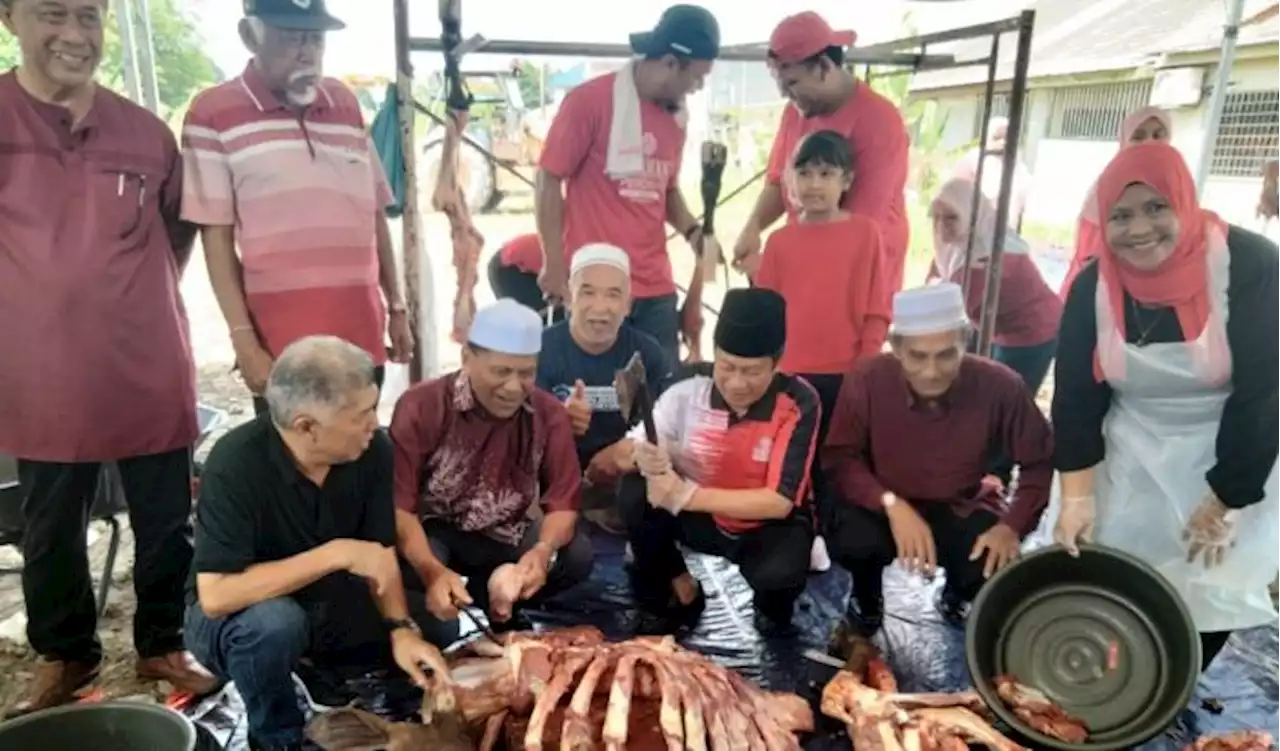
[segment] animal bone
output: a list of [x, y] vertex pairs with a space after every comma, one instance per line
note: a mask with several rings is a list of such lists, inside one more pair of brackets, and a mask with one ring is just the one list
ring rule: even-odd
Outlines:
[[824, 689], [821, 701], [821, 712], [845, 724], [853, 747], [861, 751], [962, 751], [970, 743], [984, 745], [995, 751], [1026, 751], [1021, 747], [995, 730], [984, 716], [988, 710], [975, 692], [903, 694], [898, 692], [896, 679], [868, 640], [860, 637], [853, 641], [847, 663]]
[[661, 748], [669, 750], [799, 751], [795, 733], [813, 730], [813, 715], [800, 697], [764, 691], [699, 654], [682, 649], [670, 638], [640, 638], [609, 644], [597, 630], [584, 628], [506, 635], [502, 658], [482, 658], [476, 650], [455, 665], [452, 674], [459, 715], [469, 723], [478, 723], [506, 709], [516, 748], [579, 751]]

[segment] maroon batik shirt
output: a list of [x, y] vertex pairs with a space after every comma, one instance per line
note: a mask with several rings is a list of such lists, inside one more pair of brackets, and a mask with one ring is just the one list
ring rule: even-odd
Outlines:
[[459, 371], [415, 385], [399, 398], [389, 431], [395, 447], [395, 496], [397, 508], [413, 514], [429, 526], [432, 520], [447, 523], [463, 531], [481, 533], [512, 546], [522, 539], [530, 525], [529, 508], [540, 502], [545, 513], [579, 510], [582, 478], [570, 422], [562, 404], [549, 393], [536, 388], [521, 409], [509, 419], [495, 418], [477, 402], [466, 375]]
[[179, 220], [183, 168], [174, 136], [160, 118], [100, 86], [85, 117], [73, 124], [70, 110], [32, 98], [12, 73], [0, 74], [0, 452], [31, 460], [59, 462], [97, 462], [165, 452], [192, 445], [197, 433], [195, 378], [185, 312], [179, 291], [179, 277], [192, 249], [195, 229]]
[[[882, 513], [884, 492], [890, 492], [913, 503], [947, 503], [963, 516], [977, 509], [988, 509], [1024, 537], [1034, 530], [1048, 502], [1053, 477], [1051, 427], [1018, 374], [997, 362], [975, 356], [964, 356], [957, 378], [943, 398], [926, 400], [913, 396], [897, 359], [888, 352], [862, 362], [845, 377], [820, 461], [829, 483], [843, 500]], [[1007, 501], [997, 488], [983, 482], [994, 452], [1001, 451], [1021, 468], [1015, 497]]]

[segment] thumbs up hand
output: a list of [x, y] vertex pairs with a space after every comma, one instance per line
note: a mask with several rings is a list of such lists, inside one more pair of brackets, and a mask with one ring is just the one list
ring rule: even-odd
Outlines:
[[586, 393], [586, 386], [582, 380], [576, 380], [571, 394], [564, 404], [570, 418], [575, 436], [583, 436], [588, 430], [591, 418], [592, 409]]

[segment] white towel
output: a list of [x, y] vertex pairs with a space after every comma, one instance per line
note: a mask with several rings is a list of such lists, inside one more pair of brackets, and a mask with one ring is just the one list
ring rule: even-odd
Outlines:
[[645, 169], [643, 126], [641, 103], [634, 77], [635, 61], [629, 63], [617, 72], [612, 91], [612, 117], [606, 159], [606, 172], [612, 179], [619, 180], [643, 174]]

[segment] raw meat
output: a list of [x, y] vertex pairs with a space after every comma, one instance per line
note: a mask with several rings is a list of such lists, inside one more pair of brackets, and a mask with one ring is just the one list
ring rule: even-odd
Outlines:
[[1274, 739], [1269, 733], [1258, 731], [1238, 731], [1232, 733], [1202, 737], [1185, 747], [1183, 751], [1272, 751], [1275, 747]]
[[478, 265], [484, 239], [473, 223], [463, 192], [458, 180], [460, 144], [469, 118], [467, 110], [451, 110], [446, 118], [439, 173], [432, 199], [433, 208], [445, 214], [450, 226], [453, 260], [458, 277], [454, 305], [452, 336], [457, 343], [465, 343], [476, 308], [474, 291], [478, 278]]
[[489, 646], [479, 646], [453, 666], [453, 689], [460, 715], [469, 723], [479, 723], [504, 710], [510, 710], [507, 739], [519, 738], [513, 748], [582, 751], [635, 749], [765, 751], [799, 751], [796, 733], [812, 730], [814, 717], [800, 697], [765, 691], [697, 653], [684, 650], [669, 638], [640, 638], [610, 644], [595, 629], [579, 628], [507, 635], [501, 658], [481, 657]]
[[1040, 691], [1020, 684], [1013, 676], [1003, 675], [995, 678], [994, 683], [999, 697], [1014, 714], [1028, 726], [1047, 736], [1071, 743], [1082, 743], [1088, 739], [1088, 729], [1083, 721], [1070, 715]]
[[971, 744], [986, 746], [994, 751], [1025, 751], [1022, 747], [995, 730], [985, 716], [987, 709], [976, 692], [906, 694], [897, 692], [897, 683], [888, 667], [868, 640], [856, 636], [845, 666], [824, 689], [821, 702], [821, 712], [845, 724], [853, 747], [859, 751], [961, 751]]

